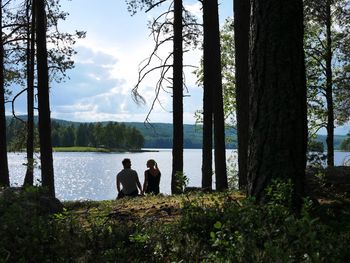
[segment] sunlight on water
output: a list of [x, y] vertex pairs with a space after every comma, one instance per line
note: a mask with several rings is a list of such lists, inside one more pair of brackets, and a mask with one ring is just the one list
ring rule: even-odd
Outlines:
[[[131, 153], [54, 153], [55, 188], [57, 197], [62, 200], [83, 200], [87, 199], [94, 200], [102, 200], [115, 199], [116, 195], [116, 186], [115, 179], [116, 175], [122, 168], [121, 160], [125, 158], [130, 158], [132, 162], [132, 168], [138, 172], [141, 184], [143, 184], [144, 178], [144, 171], [146, 168], [146, 163], [148, 159], [155, 159], [157, 162], [162, 174], [160, 186], [162, 193], [171, 194], [171, 168], [172, 164], [171, 149], [162, 149], [157, 152]], [[189, 186], [201, 186], [201, 150], [197, 149], [186, 149], [184, 152], [184, 172], [190, 181]], [[25, 153], [8, 153], [11, 186], [19, 186], [23, 184], [26, 167], [25, 166]], [[335, 159], [336, 165], [342, 165], [345, 159], [349, 159], [350, 153], [342, 152], [335, 152]], [[35, 168], [35, 182], [40, 184], [40, 168]], [[227, 150], [227, 157], [236, 160], [236, 153], [231, 150]]]

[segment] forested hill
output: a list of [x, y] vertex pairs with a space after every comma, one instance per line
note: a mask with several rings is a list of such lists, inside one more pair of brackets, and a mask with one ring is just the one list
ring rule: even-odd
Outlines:
[[[132, 122], [124, 124], [132, 126], [136, 128], [141, 132], [144, 137], [145, 141], [144, 148], [172, 148], [172, 131], [173, 127], [172, 124], [166, 123], [152, 123], [151, 125], [140, 122]], [[184, 124], [184, 148], [202, 148], [202, 125], [196, 125]], [[236, 130], [230, 127], [226, 129], [226, 136], [228, 137], [227, 148], [236, 148]]]
[[[146, 124], [142, 122], [125, 122], [124, 125], [134, 127], [142, 134], [144, 138], [144, 148], [172, 148], [172, 124], [168, 123], [158, 123]], [[196, 125], [184, 124], [184, 148], [202, 148], [202, 128], [200, 125]], [[236, 131], [232, 128], [227, 128], [226, 133], [228, 137], [229, 142], [227, 144], [227, 148], [236, 148]], [[83, 122], [75, 122], [57, 119], [52, 120], [63, 126], [79, 126]], [[347, 137], [342, 135], [335, 135], [334, 142], [335, 149], [339, 149], [341, 142]], [[316, 140], [322, 142], [326, 149], [326, 136], [322, 135], [318, 135]], [[10, 122], [13, 117], [7, 117], [7, 121]], [[109, 122], [102, 122], [101, 125], [107, 125]], [[25, 116], [21, 116], [22, 120], [26, 118]]]
[[[125, 126], [137, 128], [136, 129], [143, 135], [144, 139], [144, 148], [172, 148], [172, 124], [166, 123], [158, 123], [146, 124], [142, 122], [124, 122]], [[194, 125], [184, 124], [184, 148], [202, 148], [202, 127], [199, 125]], [[227, 128], [226, 133], [228, 137], [227, 147], [232, 148], [236, 147], [235, 143], [236, 137], [236, 131], [232, 128]], [[57, 119], [53, 119], [52, 121], [59, 124], [61, 126], [72, 126], [77, 127], [84, 122], [75, 122]], [[8, 125], [13, 118], [11, 117], [7, 117]], [[101, 122], [102, 126], [106, 125], [110, 122]], [[20, 116], [21, 119], [26, 119], [26, 116]], [[34, 121], [37, 122], [37, 117]], [[9, 124], [8, 127], [12, 127]]]

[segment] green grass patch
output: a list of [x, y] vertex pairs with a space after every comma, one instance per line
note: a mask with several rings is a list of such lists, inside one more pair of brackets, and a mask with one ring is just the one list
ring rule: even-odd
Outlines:
[[53, 151], [58, 152], [103, 152], [107, 153], [111, 152], [111, 150], [106, 148], [87, 147], [86, 147], [75, 146], [71, 147], [53, 147]]

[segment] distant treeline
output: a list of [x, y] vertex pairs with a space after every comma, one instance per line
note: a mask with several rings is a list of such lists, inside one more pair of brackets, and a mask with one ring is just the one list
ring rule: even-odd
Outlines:
[[340, 149], [340, 150], [345, 151], [350, 151], [350, 133], [349, 133], [346, 138], [347, 139], [345, 139], [341, 142]]
[[[150, 125], [146, 125], [141, 122], [129, 122], [125, 124], [135, 127], [144, 135], [145, 141], [144, 148], [172, 148], [173, 144], [172, 138], [173, 134], [173, 125], [169, 123], [153, 123]], [[198, 124], [184, 124], [183, 128], [184, 136], [184, 148], [191, 149], [198, 149], [202, 148], [202, 136], [203, 134], [202, 125]], [[226, 148], [229, 149], [236, 148], [236, 132], [235, 128], [231, 127], [226, 127]]]
[[[112, 149], [139, 149], [143, 147], [144, 143], [144, 138], [140, 131], [134, 127], [128, 126], [122, 123], [113, 122], [103, 123], [81, 123], [61, 124], [55, 121], [52, 121], [52, 147], [59, 147], [83, 146], [102, 147]], [[20, 121], [13, 118], [8, 122], [7, 135], [7, 140], [9, 148], [12, 149], [17, 150], [25, 147], [25, 133], [26, 126], [25, 122]], [[36, 141], [38, 137], [36, 133]]]
[[[172, 148], [172, 124], [166, 123], [154, 123], [151, 125], [146, 125], [142, 122], [129, 122], [121, 123], [111, 122], [85, 123], [68, 121], [57, 119], [52, 119], [52, 137], [54, 146], [104, 146], [107, 148], [124, 148], [128, 149], [148, 148]], [[25, 144], [25, 125], [11, 117], [7, 117], [7, 136], [9, 144], [12, 146], [24, 148]], [[202, 125], [196, 125], [184, 124], [184, 148], [202, 148]], [[228, 140], [226, 144], [226, 148], [236, 148], [236, 130], [232, 127], [226, 127], [226, 135]], [[348, 141], [341, 148], [341, 143], [348, 137], [344, 135], [334, 135], [334, 146], [336, 150], [344, 150], [349, 148]], [[322, 143], [325, 151], [326, 147], [326, 135], [318, 135], [315, 141]], [[19, 118], [26, 120], [26, 115]], [[102, 132], [105, 128], [110, 130]], [[35, 117], [35, 123], [37, 123], [37, 117]], [[110, 143], [109, 140], [117, 140]], [[115, 128], [110, 127], [115, 124]]]

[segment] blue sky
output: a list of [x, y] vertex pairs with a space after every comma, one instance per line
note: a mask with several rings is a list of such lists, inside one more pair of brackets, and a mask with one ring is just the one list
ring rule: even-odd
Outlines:
[[[86, 38], [78, 41], [75, 49], [79, 52], [75, 57], [75, 68], [67, 73], [70, 78], [63, 83], [51, 83], [51, 117], [74, 121], [144, 121], [155, 94], [154, 90], [156, 75], [146, 79], [140, 88], [140, 93], [146, 97], [147, 104], [143, 106], [137, 106], [131, 96], [131, 90], [136, 83], [139, 63], [150, 54], [153, 44], [147, 24], [153, 14], [141, 12], [133, 16], [128, 13], [126, 4], [124, 0], [62, 0], [62, 9], [71, 14], [65, 22], [60, 24], [61, 31], [72, 32], [76, 29], [87, 31]], [[195, 83], [195, 76], [187, 71], [186, 79], [189, 96], [184, 99], [184, 122], [191, 124], [195, 122], [194, 112], [202, 106], [202, 91]], [[161, 106], [157, 104], [150, 116], [150, 122], [172, 122], [171, 107], [171, 95], [165, 93], [160, 96]], [[221, 24], [228, 16], [232, 16], [232, 0], [219, 0], [220, 6], [220, 18]], [[194, 0], [183, 0], [186, 7], [200, 17], [201, 16], [200, 3]], [[184, 63], [198, 65], [200, 54], [199, 50], [185, 54]], [[17, 113], [25, 113], [25, 100], [19, 100], [16, 104]], [[172, 49], [168, 47], [163, 51], [164, 55]]]

